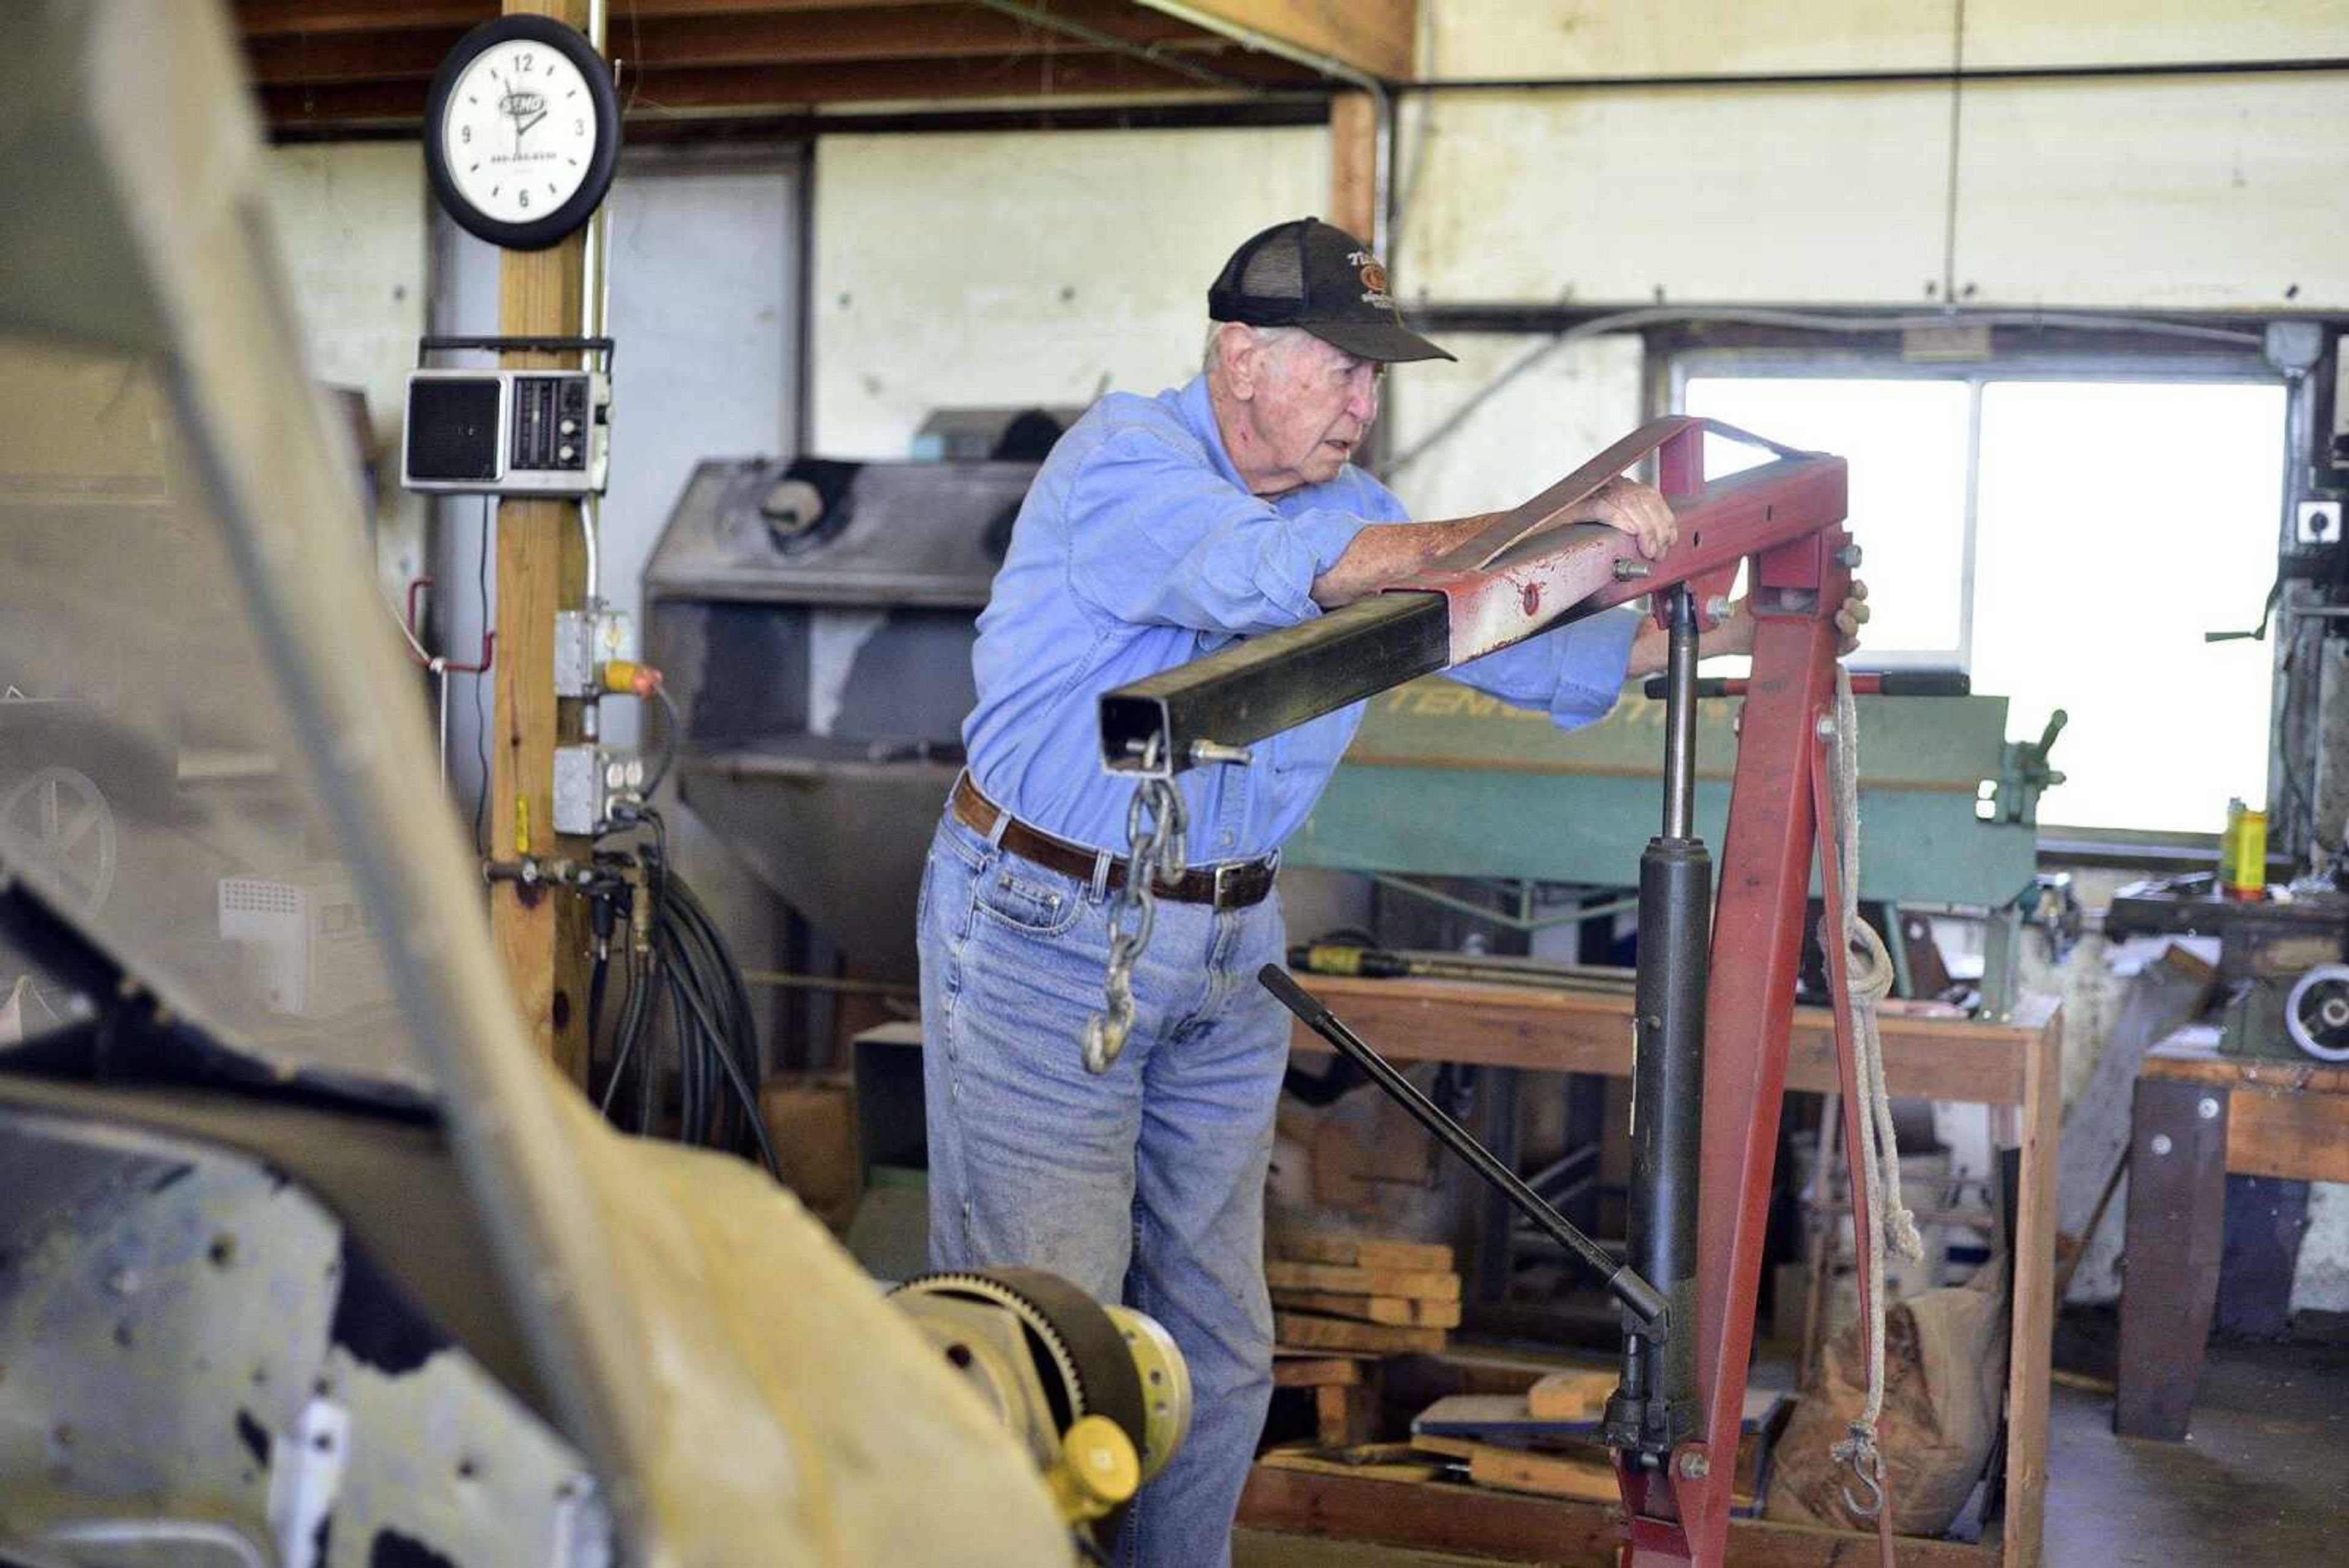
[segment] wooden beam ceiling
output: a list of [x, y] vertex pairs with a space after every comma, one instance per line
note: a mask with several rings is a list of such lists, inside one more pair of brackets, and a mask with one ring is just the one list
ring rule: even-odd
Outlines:
[[[845, 104], [943, 106], [1074, 99], [1146, 101], [1177, 96], [1248, 101], [1268, 93], [1329, 90], [1333, 78], [1289, 55], [1322, 52], [1330, 36], [1328, 18], [1288, 4], [1263, 5], [1266, 26], [1314, 20], [1308, 40], [1284, 53], [1266, 46], [1270, 35], [1203, 25], [1195, 17], [1123, 0], [610, 0], [606, 52], [623, 63], [622, 88], [632, 119], [742, 121]], [[497, 0], [232, 0], [264, 115], [274, 133], [307, 136], [394, 132], [416, 126], [432, 72], [465, 30], [498, 13]], [[1360, 0], [1364, 14], [1412, 7], [1412, 0]], [[1363, 36], [1376, 42], [1391, 31], [1384, 22]], [[1249, 5], [1231, 0], [1218, 13], [1247, 12]]]
[[[501, 14], [501, 0], [231, 0], [239, 29], [246, 37], [305, 33], [384, 32], [409, 27], [467, 26]], [[610, 15], [616, 26], [646, 20], [827, 12], [873, 13], [928, 4], [930, 0], [610, 0]]]
[[[1102, 48], [969, 4], [910, 4], [887, 12], [680, 16], [610, 28], [609, 51], [643, 71], [874, 60], [919, 60], [1103, 52]], [[388, 32], [286, 33], [249, 38], [246, 53], [257, 85], [313, 85], [429, 77], [470, 24], [407, 26]], [[1140, 48], [1212, 55], [1234, 51], [1182, 23], [1155, 13], [1095, 3], [1086, 23]]]
[[1359, 73], [1392, 82], [1413, 77], [1418, 0], [1142, 0], [1144, 5], [1243, 36], [1255, 35], [1284, 45], [1302, 56], [1328, 58]]

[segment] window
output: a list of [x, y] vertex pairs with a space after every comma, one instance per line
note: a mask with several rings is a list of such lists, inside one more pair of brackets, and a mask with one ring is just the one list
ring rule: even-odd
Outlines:
[[[1834, 452], [1851, 461], [1850, 527], [1863, 547], [1875, 618], [1856, 666], [1964, 668], [1980, 691], [2009, 697], [2009, 738], [2034, 740], [2055, 707], [2070, 715], [2053, 761], [2067, 778], [2042, 802], [2043, 820], [2088, 827], [2216, 832], [2230, 797], [2266, 801], [2273, 644], [2204, 641], [2204, 632], [2250, 627], [2274, 576], [2285, 424], [2285, 389], [2276, 383], [2237, 380], [2056, 379], [1975, 373], [1894, 377], [1746, 373], [1688, 375], [1683, 407], [1790, 444]], [[1762, 460], [1745, 450], [1713, 441], [1707, 466], [1716, 475]]]

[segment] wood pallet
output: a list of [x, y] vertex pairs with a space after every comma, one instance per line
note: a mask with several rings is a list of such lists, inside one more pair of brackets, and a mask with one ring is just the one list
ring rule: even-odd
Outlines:
[[1266, 1271], [1275, 1309], [1275, 1386], [1312, 1388], [1319, 1444], [1325, 1449], [1350, 1449], [1372, 1438], [1381, 1407], [1379, 1362], [1392, 1355], [1442, 1354], [1460, 1319], [1461, 1281], [1449, 1246], [1390, 1239], [1305, 1232], [1277, 1237]]

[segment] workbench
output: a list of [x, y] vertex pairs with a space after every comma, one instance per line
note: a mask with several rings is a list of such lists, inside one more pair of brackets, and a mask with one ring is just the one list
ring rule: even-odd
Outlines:
[[[2038, 1563], [2044, 1493], [2053, 1295], [2054, 1177], [2061, 1114], [2059, 1014], [2055, 999], [2032, 997], [2002, 1023], [1887, 1014], [1879, 1022], [1887, 1078], [1894, 1096], [1983, 1104], [2013, 1111], [2021, 1153], [2012, 1305], [2003, 1514], [1978, 1546], [1902, 1539], [1900, 1560], [2023, 1568]], [[1397, 1062], [1435, 1062], [1628, 1077], [1632, 1071], [1632, 999], [1628, 993], [1424, 980], [1365, 980], [1302, 975], [1299, 978], [1365, 1040]], [[1262, 1469], [1253, 1472], [1239, 1511], [1241, 1524], [1439, 1551], [1516, 1554], [1530, 1562], [1581, 1561], [1556, 1554], [1579, 1542], [1608, 1542], [1618, 1511], [1612, 1505], [1510, 1496], [1466, 1487], [1443, 1489]], [[1733, 1559], [1821, 1565], [1851, 1562], [1854, 1544], [1874, 1537], [1735, 1520], [1730, 1540]], [[1839, 1089], [1831, 1013], [1823, 1008], [1795, 1009], [1785, 1083], [1788, 1089], [1831, 1095]], [[1292, 1050], [1326, 1054], [1319, 1037], [1299, 1026]]]
[[2158, 1044], [2141, 1065], [2133, 1099], [2115, 1429], [2123, 1436], [2177, 1441], [2185, 1438], [2217, 1299], [2223, 1248], [2227, 1176], [2235, 1174], [2349, 1182], [2349, 1066], [2220, 1055], [2215, 1027], [2189, 1025]]

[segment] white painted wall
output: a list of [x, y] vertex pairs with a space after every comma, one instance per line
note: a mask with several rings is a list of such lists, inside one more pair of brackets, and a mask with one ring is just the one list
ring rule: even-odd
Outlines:
[[1942, 67], [1949, 62], [1952, 29], [1952, 0], [1807, 0], [1771, 5], [1712, 5], [1702, 0], [1652, 0], [1645, 5], [1623, 5], [1613, 0], [1421, 0], [1426, 16], [1420, 65], [1423, 78], [1491, 78]]
[[1930, 88], [1869, 88], [1860, 89], [1583, 94], [1483, 93], [1413, 100], [1402, 141], [1403, 180], [1413, 193], [1402, 224], [1396, 273], [1404, 299], [1642, 304], [1921, 301], [1921, 285], [1941, 273], [1947, 98]]
[[[1648, 302], [1923, 303], [1942, 272], [1949, 222], [1951, 88], [1930, 85], [1453, 95], [1415, 101], [1401, 179], [1415, 193], [1396, 271], [1408, 296], [1454, 299]], [[2349, 161], [2349, 96], [2339, 77], [2239, 76], [2156, 80], [1972, 84], [1962, 88], [1958, 119], [1954, 272], [1961, 299], [1975, 304], [2282, 309], [2349, 306], [2349, 204], [2337, 200], [2337, 173]], [[1946, 68], [1959, 55], [1951, 5], [1834, 0], [1744, 10], [1684, 0], [1627, 8], [1591, 1], [1433, 0], [1422, 74], [1439, 78]], [[1973, 67], [2333, 57], [2349, 54], [2349, 7], [2322, 0], [2247, 5], [2097, 0], [2055, 8], [1993, 0], [1967, 6], [1962, 59]]]
[[409, 143], [354, 143], [274, 148], [267, 160], [269, 200], [315, 374], [324, 382], [358, 387], [367, 396], [379, 478], [377, 517], [378, 566], [388, 594], [396, 598], [408, 580], [423, 570], [426, 509], [397, 485], [405, 373], [414, 366], [418, 337], [426, 330], [427, 194], [419, 149]]
[[2268, 309], [2349, 308], [2349, 205], [2340, 189], [2349, 161], [2349, 83], [2341, 75], [1970, 87], [1963, 109], [1955, 266], [1962, 296], [1975, 303]]
[[[1656, 0], [1636, 7], [1605, 0], [1423, 0], [1422, 76], [1451, 78], [1945, 68], [1956, 46], [1954, 0], [1801, 0], [1769, 6], [1723, 7], [1698, 0]], [[2349, 54], [2349, 15], [2333, 0], [1966, 0], [1963, 47], [1965, 62], [1975, 67], [2276, 59]]]
[[[1611, 336], [1560, 346], [1547, 338], [1501, 335], [1454, 335], [1444, 345], [1458, 355], [1458, 364], [1433, 361], [1397, 366], [1388, 373], [1385, 410], [1392, 459], [1381, 474], [1416, 515], [1432, 518], [1458, 516], [1510, 506], [1530, 498], [1639, 422], [1643, 349], [1637, 337]], [[1501, 392], [1477, 406], [1462, 422], [1413, 460], [1403, 459], [1485, 386], [1520, 364], [1527, 364]]]
[[812, 452], [830, 457], [902, 458], [924, 414], [940, 405], [1086, 404], [1105, 389], [1152, 393], [1195, 373], [1205, 339], [1206, 286], [1240, 240], [1272, 223], [1324, 209], [1330, 187], [1327, 131], [1305, 129], [829, 137], [816, 147], [812, 300]]

